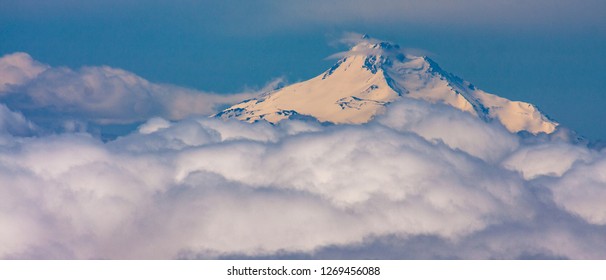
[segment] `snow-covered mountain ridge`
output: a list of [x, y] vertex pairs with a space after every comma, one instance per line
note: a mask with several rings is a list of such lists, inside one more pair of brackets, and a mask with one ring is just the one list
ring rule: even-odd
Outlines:
[[268, 92], [257, 98], [243, 101], [215, 115], [222, 118], [235, 118], [249, 122], [263, 120], [273, 123], [298, 115], [311, 116], [322, 122], [357, 124], [366, 123], [389, 108], [389, 104], [405, 96], [434, 103], [442, 103], [469, 113], [486, 121], [499, 120], [510, 132], [552, 133], [559, 124], [545, 117], [534, 105], [525, 102], [509, 100], [483, 91], [458, 77], [443, 70], [432, 60], [425, 56], [416, 56], [405, 53], [398, 45], [369, 38], [365, 36], [332, 67], [323, 73], [309, 80]]

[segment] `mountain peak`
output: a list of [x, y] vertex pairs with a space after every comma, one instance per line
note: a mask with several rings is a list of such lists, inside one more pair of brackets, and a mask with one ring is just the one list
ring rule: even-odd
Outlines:
[[500, 122], [511, 132], [527, 131], [534, 134], [542, 132], [551, 134], [558, 124], [548, 119], [533, 105], [528, 103], [508, 100], [485, 92], [475, 87], [470, 83], [441, 69], [436, 62], [426, 57], [407, 54], [396, 44], [371, 38], [365, 35], [355, 41], [355, 45], [348, 51], [340, 54], [341, 58], [334, 66], [318, 76], [307, 81], [294, 84], [233, 106], [216, 115], [223, 118], [235, 118], [250, 122], [263, 120], [275, 123], [285, 119], [303, 116], [310, 116], [323, 122], [360, 124], [368, 122], [377, 115], [385, 111], [390, 103], [400, 100], [402, 96], [448, 105], [487, 121], [496, 120]]
[[383, 41], [372, 38], [367, 35], [363, 35], [350, 49], [350, 50], [344, 53], [344, 57], [357, 55], [368, 56], [374, 55], [377, 56], [389, 56], [398, 55], [402, 56], [406, 55], [401, 50], [399, 45], [388, 41]]
[[400, 48], [400, 46], [387, 41], [378, 41], [372, 40], [368, 39], [370, 40], [362, 40], [351, 48], [352, 51], [375, 50], [388, 51], [398, 51]]
[[404, 62], [406, 58], [413, 59], [418, 57], [411, 56], [404, 53], [400, 46], [388, 41], [383, 41], [372, 38], [367, 35], [363, 35], [361, 39], [357, 40], [355, 44], [347, 51], [339, 54], [343, 58], [335, 64], [329, 71], [333, 70], [346, 60], [352, 61], [355, 60], [363, 60], [362, 68], [371, 71], [375, 75], [378, 71], [386, 66], [391, 66], [395, 61]]

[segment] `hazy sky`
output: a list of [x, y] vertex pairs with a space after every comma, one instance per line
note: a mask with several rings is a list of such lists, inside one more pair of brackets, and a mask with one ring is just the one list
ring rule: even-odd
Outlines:
[[537, 105], [550, 117], [592, 139], [606, 139], [606, 130], [601, 123], [606, 119], [606, 27], [606, 2], [586, 0], [488, 1], [473, 0], [459, 1], [197, 1], [180, 0], [174, 1], [108, 0], [12, 1], [0, 0], [0, 55], [21, 51], [30, 54], [34, 59], [51, 65], [75, 68], [86, 65], [106, 65], [131, 71], [153, 82], [174, 84], [200, 90], [227, 93], [262, 87], [274, 78], [284, 76], [290, 83], [310, 78], [327, 69], [335, 61], [325, 58], [345, 47], [334, 43], [343, 32], [368, 33], [375, 37], [395, 42], [405, 47], [425, 50], [445, 69], [458, 75], [485, 90], [511, 99], [528, 101]]

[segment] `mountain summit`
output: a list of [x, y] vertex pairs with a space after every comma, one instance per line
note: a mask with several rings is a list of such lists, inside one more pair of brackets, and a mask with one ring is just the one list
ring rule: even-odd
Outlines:
[[548, 119], [533, 105], [525, 102], [513, 101], [485, 92], [456, 76], [443, 70], [432, 60], [425, 56], [415, 56], [404, 52], [398, 45], [363, 36], [359, 42], [348, 51], [342, 54], [342, 58], [333, 66], [315, 78], [266, 93], [257, 98], [244, 101], [221, 112], [215, 116], [223, 118], [235, 118], [250, 122], [264, 120], [273, 123], [298, 115], [311, 116], [323, 122], [358, 124], [370, 121], [373, 117], [387, 109], [389, 104], [405, 96], [430, 102], [446, 104], [471, 114], [486, 121], [499, 120], [510, 132], [552, 133], [558, 124]]

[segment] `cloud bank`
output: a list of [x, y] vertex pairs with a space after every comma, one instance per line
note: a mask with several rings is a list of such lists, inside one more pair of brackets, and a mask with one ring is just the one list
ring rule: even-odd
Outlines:
[[[120, 124], [144, 121], [152, 117], [160, 117], [175, 121], [193, 115], [209, 115], [216, 111], [218, 107], [233, 103], [257, 95], [254, 91], [236, 94], [222, 95], [203, 92], [170, 85], [154, 84], [130, 72], [106, 66], [96, 67], [85, 67], [75, 70], [64, 67], [52, 67], [33, 60], [27, 53], [16, 53], [0, 57], [0, 100], [11, 107], [35, 118], [42, 113], [45, 121], [52, 117], [51, 122], [69, 124], [75, 121], [83, 121], [101, 124]], [[269, 83], [268, 87], [274, 86], [279, 80]]]
[[[171, 119], [171, 109], [179, 108], [171, 98], [182, 98], [179, 94], [195, 94], [178, 87], [152, 84], [128, 72], [107, 67], [92, 67], [75, 70], [41, 65], [22, 53], [8, 57], [18, 66], [2, 66], [15, 74], [5, 76], [0, 115], [0, 259], [62, 258], [75, 259], [119, 258], [167, 259], [176, 258], [488, 258], [606, 258], [606, 172], [606, 153], [556, 138], [513, 135], [497, 123], [487, 123], [452, 108], [405, 98], [391, 105], [386, 114], [365, 125], [323, 125], [310, 120], [287, 120], [276, 125], [220, 120], [194, 115]], [[98, 121], [126, 122], [149, 118], [135, 130], [107, 143], [86, 132], [39, 133], [46, 127], [28, 119], [28, 113], [47, 111], [51, 122], [63, 122], [58, 113], [67, 114], [77, 122]], [[219, 98], [203, 96], [198, 105], [187, 108], [208, 112]]]

